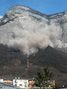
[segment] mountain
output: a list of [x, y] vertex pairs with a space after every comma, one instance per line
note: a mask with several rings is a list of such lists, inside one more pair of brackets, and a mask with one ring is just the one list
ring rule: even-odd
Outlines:
[[66, 51], [67, 47], [67, 29], [66, 31], [67, 27], [67, 15], [66, 11], [61, 13], [58, 13], [53, 15], [49, 15], [41, 14], [41, 13], [31, 9], [31, 8], [26, 7], [22, 6], [16, 6], [12, 8], [4, 15], [4, 16], [0, 21], [0, 43], [5, 44], [3, 45], [8, 45], [10, 47], [14, 47], [19, 49], [23, 52], [25, 53], [23, 54], [31, 55], [29, 54], [36, 53], [38, 50], [38, 48], [46, 48], [48, 45], [54, 48], [63, 49], [61, 50]]
[[[18, 76], [22, 75], [24, 77], [28, 75], [32, 77], [33, 76], [35, 75], [38, 70], [40, 70], [46, 66], [50, 66], [48, 67], [53, 71], [55, 75], [55, 80], [56, 78], [58, 82], [59, 81], [66, 83], [67, 66], [67, 11], [51, 15], [49, 15], [43, 14], [28, 7], [22, 6], [16, 6], [12, 8], [0, 19], [0, 75], [3, 76]], [[27, 71], [27, 60], [28, 58], [30, 63], [30, 67]], [[25, 73], [29, 72], [28, 73], [28, 74]], [[59, 78], [57, 77], [60, 76]]]

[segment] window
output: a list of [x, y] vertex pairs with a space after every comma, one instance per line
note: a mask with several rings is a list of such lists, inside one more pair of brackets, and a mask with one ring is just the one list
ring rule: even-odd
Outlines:
[[19, 86], [22, 86], [22, 84], [19, 84]]

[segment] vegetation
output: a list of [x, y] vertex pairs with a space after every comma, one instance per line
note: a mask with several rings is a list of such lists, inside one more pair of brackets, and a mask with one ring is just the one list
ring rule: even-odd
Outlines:
[[44, 70], [40, 72], [37, 73], [37, 77], [35, 79], [35, 85], [38, 87], [44, 87], [42, 88], [47, 87], [49, 86], [49, 84], [48, 80], [51, 80], [53, 76], [52, 72], [49, 71], [48, 68], [44, 68]]

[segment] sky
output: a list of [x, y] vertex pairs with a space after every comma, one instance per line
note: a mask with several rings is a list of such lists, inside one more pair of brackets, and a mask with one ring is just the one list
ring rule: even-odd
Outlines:
[[22, 5], [30, 7], [35, 10], [39, 11], [45, 14], [49, 14], [47, 15], [52, 14], [54, 14], [60, 12], [66, 11], [67, 9], [67, 0], [0, 0], [0, 16], [2, 16], [11, 8], [16, 5]]

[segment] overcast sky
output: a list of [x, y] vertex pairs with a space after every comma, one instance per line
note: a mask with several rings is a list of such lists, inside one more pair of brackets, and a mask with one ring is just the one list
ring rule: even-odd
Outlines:
[[0, 0], [0, 15], [4, 15], [8, 9], [9, 9], [15, 5], [23, 5], [28, 6], [43, 13], [48, 14], [52, 14], [65, 11], [66, 9], [67, 11], [67, 0]]

